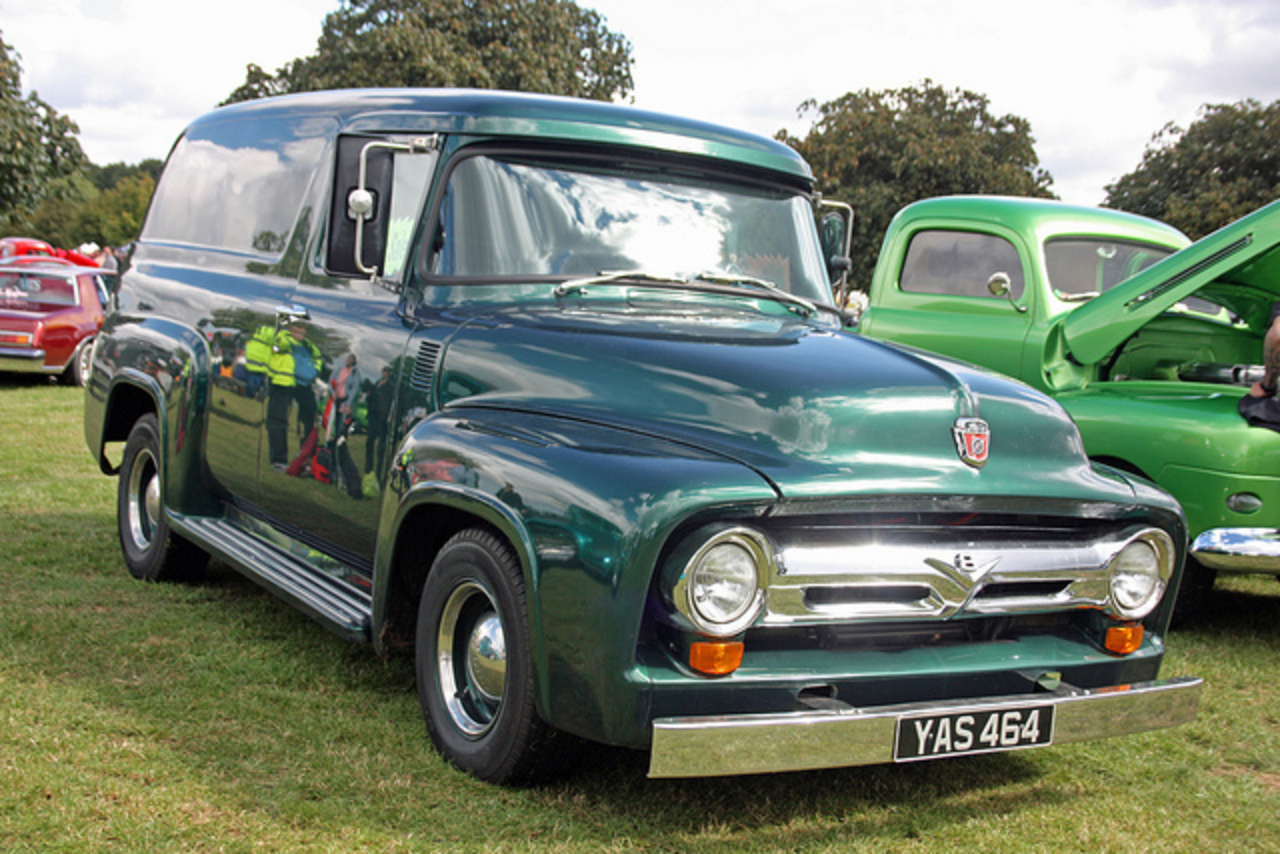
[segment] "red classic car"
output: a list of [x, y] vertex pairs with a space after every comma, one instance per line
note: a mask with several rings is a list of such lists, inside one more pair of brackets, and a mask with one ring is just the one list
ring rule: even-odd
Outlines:
[[15, 237], [0, 238], [0, 263], [7, 263], [18, 258], [55, 258], [85, 266], [96, 266], [94, 259], [79, 251], [56, 248], [45, 241], [33, 238]]
[[58, 376], [66, 384], [83, 385], [87, 376], [93, 340], [101, 328], [108, 299], [107, 271], [98, 268], [73, 266], [49, 257], [37, 263], [25, 259], [10, 259], [0, 265], [0, 372], [44, 373]]

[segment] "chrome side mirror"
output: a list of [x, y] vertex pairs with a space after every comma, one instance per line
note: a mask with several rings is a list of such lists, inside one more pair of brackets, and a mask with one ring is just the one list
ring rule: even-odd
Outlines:
[[1026, 306], [1015, 303], [1011, 289], [1011, 280], [1007, 273], [1001, 272], [995, 272], [989, 279], [987, 285], [988, 292], [994, 297], [1007, 299], [1017, 312], [1024, 314], [1027, 310]]

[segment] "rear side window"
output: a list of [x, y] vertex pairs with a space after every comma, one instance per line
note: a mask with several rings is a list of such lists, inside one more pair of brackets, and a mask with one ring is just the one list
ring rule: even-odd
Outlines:
[[75, 280], [43, 276], [14, 273], [0, 274], [0, 304], [12, 307], [40, 309], [74, 306], [79, 303]]
[[1010, 278], [1010, 295], [1015, 299], [1022, 297], [1025, 283], [1022, 264], [1017, 251], [1012, 243], [999, 236], [981, 233], [938, 230], [925, 230], [917, 233], [911, 238], [900, 278], [900, 289], [906, 292], [992, 298], [987, 284], [994, 273], [1004, 273]]
[[142, 234], [144, 239], [177, 242], [274, 256], [283, 253], [313, 174], [322, 155], [331, 121], [292, 118], [277, 120], [240, 118], [194, 126], [175, 146], [155, 193]]

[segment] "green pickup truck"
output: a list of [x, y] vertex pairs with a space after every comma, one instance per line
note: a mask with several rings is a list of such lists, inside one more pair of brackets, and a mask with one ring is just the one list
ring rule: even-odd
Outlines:
[[1237, 409], [1241, 398], [1262, 375], [1262, 340], [1280, 290], [1280, 203], [1273, 203], [1193, 244], [1179, 231], [1153, 220], [1115, 211], [1021, 198], [959, 196], [924, 200], [900, 210], [887, 231], [860, 322], [862, 334], [944, 354], [1003, 372], [1053, 396], [1077, 422], [1090, 458], [1148, 477], [1180, 500], [1188, 520], [1192, 547], [1179, 606], [1187, 614], [1198, 608], [1218, 572], [1280, 573], [1280, 434], [1248, 424]]

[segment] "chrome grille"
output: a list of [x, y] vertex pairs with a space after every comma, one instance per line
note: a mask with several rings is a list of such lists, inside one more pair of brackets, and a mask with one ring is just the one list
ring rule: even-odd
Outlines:
[[1109, 562], [1141, 527], [1110, 527], [1104, 532], [1007, 526], [944, 527], [911, 525], [901, 528], [849, 527], [796, 528], [776, 536], [777, 560], [767, 581], [767, 603], [761, 625], [820, 625], [838, 621], [943, 619], [959, 615], [990, 616], [1052, 612], [1076, 607], [1104, 607], [1109, 596]]

